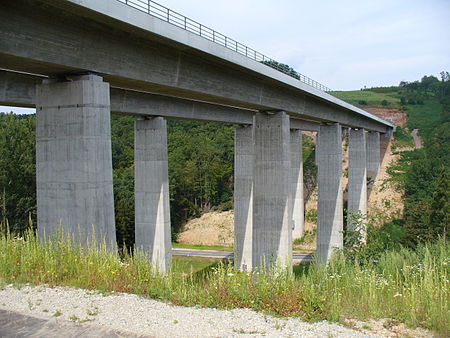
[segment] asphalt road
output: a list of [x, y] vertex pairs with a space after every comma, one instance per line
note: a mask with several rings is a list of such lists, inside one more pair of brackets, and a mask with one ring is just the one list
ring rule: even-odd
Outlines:
[[[172, 251], [173, 255], [191, 256], [196, 257], [202, 257], [213, 258], [226, 259], [224, 258], [233, 259], [233, 253], [229, 252], [213, 250], [187, 249], [181, 248], [173, 248]], [[293, 253], [293, 263], [305, 262], [309, 262], [313, 260], [312, 254], [306, 253]]]
[[73, 337], [111, 338], [130, 338], [147, 337], [127, 332], [122, 332], [94, 325], [82, 323], [77, 323], [65, 320], [54, 318], [48, 319], [31, 316], [15, 312], [0, 309], [0, 337], [9, 338], [17, 337], [38, 338], [44, 337], [48, 338]]

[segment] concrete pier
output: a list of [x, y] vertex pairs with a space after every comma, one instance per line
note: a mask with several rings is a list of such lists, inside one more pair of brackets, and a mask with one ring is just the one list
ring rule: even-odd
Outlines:
[[253, 208], [253, 181], [254, 153], [253, 126], [237, 126], [235, 130], [235, 150], [234, 205], [234, 217], [235, 245], [234, 264], [236, 268], [242, 271], [251, 271], [252, 267], [252, 252]]
[[290, 154], [290, 134], [289, 117], [285, 112], [269, 113], [260, 112], [255, 115], [254, 129], [255, 151], [253, 201], [253, 251], [252, 263], [254, 268], [263, 265], [272, 266], [276, 263], [280, 266], [290, 268], [292, 263], [292, 228], [290, 216], [291, 191], [290, 182], [291, 173]]
[[93, 75], [84, 75], [65, 79], [65, 82], [46, 80], [36, 88], [37, 121], [36, 132], [37, 207], [37, 223], [40, 238], [50, 237], [60, 228], [67, 234], [73, 235], [75, 241], [85, 246], [87, 241], [91, 242], [94, 232], [97, 242], [104, 240], [110, 249], [116, 248], [112, 170], [109, 84], [102, 81], [101, 77]]
[[377, 132], [368, 132], [366, 135], [366, 148], [367, 170], [367, 174], [368, 178], [370, 178], [372, 182], [374, 182], [379, 171], [380, 167], [381, 160], [380, 153], [381, 148], [380, 141], [380, 134]]
[[342, 181], [343, 177], [342, 172], [342, 133], [341, 126], [337, 123], [326, 125], [321, 125], [318, 136], [317, 158], [318, 164], [318, 219], [317, 242], [317, 260], [321, 263], [327, 263], [334, 249], [339, 249], [343, 248], [343, 192]]
[[149, 258], [159, 273], [165, 273], [170, 266], [171, 258], [171, 239], [168, 168], [167, 131], [166, 119], [159, 117], [135, 121], [135, 243], [136, 249], [144, 252]]
[[291, 128], [290, 135], [291, 159], [291, 177], [292, 199], [292, 223], [293, 234], [292, 232], [293, 239], [302, 237], [304, 230], [304, 206], [303, 183], [303, 163], [302, 140], [302, 135], [301, 130], [292, 130]]
[[361, 236], [360, 238], [364, 243], [366, 238], [365, 217], [367, 214], [367, 176], [366, 141], [366, 133], [364, 129], [350, 129], [349, 136], [349, 170], [348, 193], [347, 222], [349, 230], [359, 231]]

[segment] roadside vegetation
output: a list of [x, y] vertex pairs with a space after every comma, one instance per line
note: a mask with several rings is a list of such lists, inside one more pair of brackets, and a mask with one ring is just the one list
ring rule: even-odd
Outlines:
[[29, 230], [23, 238], [15, 238], [8, 232], [3, 232], [0, 238], [0, 284], [13, 283], [19, 285], [23, 283], [57, 285], [99, 290], [106, 292], [114, 291], [132, 293], [172, 303], [178, 305], [212, 307], [224, 309], [249, 308], [279, 316], [299, 316], [305, 320], [312, 321], [324, 320], [341, 321], [348, 318], [365, 320], [371, 318], [390, 318], [413, 327], [419, 326], [431, 329], [442, 334], [448, 333], [450, 313], [449, 277], [450, 269], [450, 247], [443, 238], [432, 244], [419, 245], [415, 250], [404, 248], [389, 249], [378, 253], [376, 261], [361, 254], [346, 260], [344, 253], [337, 253], [328, 266], [312, 264], [296, 267], [294, 275], [280, 271], [276, 273], [264, 271], [252, 274], [236, 272], [230, 263], [202, 262], [203, 267], [188, 260], [175, 260], [169, 273], [165, 276], [159, 276], [152, 268], [145, 256], [138, 254], [130, 255], [125, 252], [121, 255], [110, 253], [104, 247], [83, 249], [60, 237], [50, 242], [42, 243], [37, 240], [34, 231]]

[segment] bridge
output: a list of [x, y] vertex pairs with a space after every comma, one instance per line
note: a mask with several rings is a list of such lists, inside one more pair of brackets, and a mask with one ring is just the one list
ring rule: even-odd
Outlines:
[[60, 225], [82, 243], [94, 233], [112, 248], [116, 246], [112, 175], [110, 112], [139, 116], [135, 123], [135, 162], [136, 248], [144, 250], [161, 272], [170, 265], [171, 253], [166, 119], [179, 119], [221, 122], [235, 124], [235, 266], [243, 271], [274, 262], [289, 266], [292, 260], [292, 238], [302, 233], [304, 224], [303, 209], [302, 130], [317, 132], [318, 198], [318, 218], [317, 261], [327, 263], [333, 250], [343, 246], [342, 134], [349, 131], [349, 210], [365, 214], [367, 210], [366, 176], [376, 177], [380, 162], [380, 141], [390, 136], [393, 125], [331, 95], [328, 88], [299, 73], [288, 71], [269, 58], [215, 31], [151, 1], [131, 0], [8, 0], [0, 2], [0, 104], [36, 108], [37, 188], [37, 219], [39, 236], [51, 236]]

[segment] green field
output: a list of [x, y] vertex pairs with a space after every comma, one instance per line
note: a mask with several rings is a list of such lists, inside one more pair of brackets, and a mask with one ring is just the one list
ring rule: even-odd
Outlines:
[[[375, 107], [396, 108], [400, 108], [400, 97], [398, 91], [394, 91], [387, 93], [381, 93], [375, 92], [368, 90], [358, 90], [354, 91], [339, 91], [333, 92], [333, 95], [351, 104], [361, 107]], [[383, 100], [386, 100], [388, 103], [387, 107], [382, 105]], [[361, 104], [360, 101], [365, 101], [367, 104]]]

